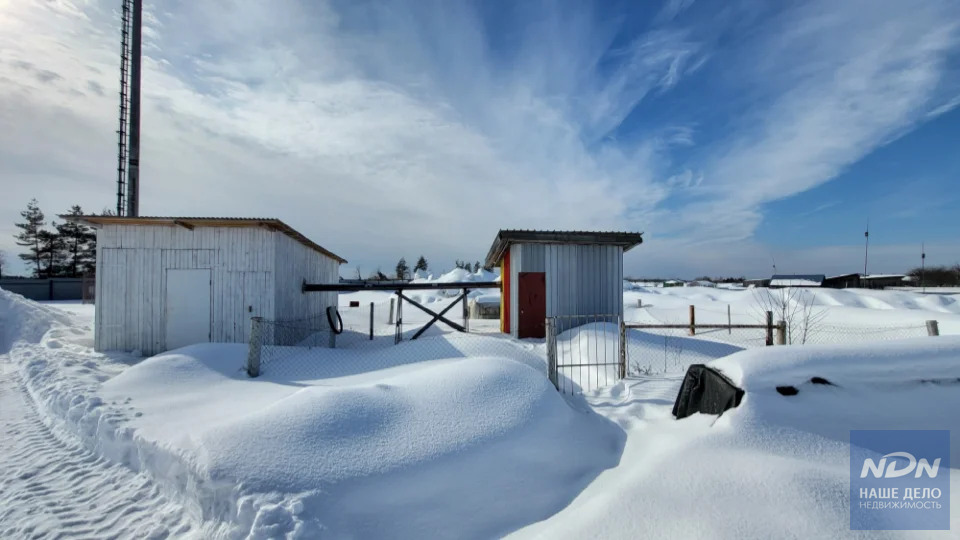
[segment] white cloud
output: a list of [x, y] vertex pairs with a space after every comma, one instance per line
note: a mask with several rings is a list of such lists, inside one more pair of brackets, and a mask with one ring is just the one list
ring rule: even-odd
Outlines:
[[[944, 54], [956, 46], [957, 28], [940, 3], [918, 9], [895, 3], [866, 18], [847, 4], [825, 21], [815, 15], [836, 4], [812, 5], [787, 14], [747, 49], [758, 52], [734, 66], [743, 86], [762, 89], [763, 98], [700, 163], [675, 163], [674, 150], [699, 142], [692, 125], [649, 126], [650, 136], [619, 141], [614, 132], [639, 104], [678, 88], [714, 54], [699, 36], [703, 28], [670, 23], [690, 2], [672, 2], [657, 25], [626, 40], [615, 40], [623, 29], [576, 4], [536, 13], [516, 12], [530, 23], [512, 34], [509, 50], [491, 42], [483, 19], [469, 4], [415, 2], [405, 7], [289, 1], [220, 0], [146, 5], [141, 210], [146, 214], [278, 216], [325, 246], [370, 269], [421, 251], [438, 264], [458, 258], [481, 258], [499, 227], [588, 228], [648, 230], [651, 240], [637, 251], [657, 253], [658, 238], [693, 246], [748, 240], [761, 219], [763, 203], [816, 186], [923, 118], [937, 94]], [[0, 171], [6, 195], [0, 203], [0, 224], [12, 223], [29, 198], [36, 196], [49, 214], [79, 203], [91, 211], [114, 205], [118, 16], [112, 2], [55, 3], [10, 3], [0, 17]], [[13, 252], [12, 238], [1, 228], [0, 247]], [[700, 264], [692, 254], [673, 252], [678, 261]], [[672, 196], [700, 196], [677, 205]]]

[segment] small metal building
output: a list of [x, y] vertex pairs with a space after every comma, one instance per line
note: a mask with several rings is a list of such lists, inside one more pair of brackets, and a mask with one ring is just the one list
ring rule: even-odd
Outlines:
[[606, 232], [500, 230], [484, 261], [487, 267], [500, 266], [502, 285], [501, 298], [501, 331], [520, 338], [545, 338], [545, 318], [566, 315], [623, 315], [623, 253], [642, 243], [642, 233]]
[[253, 316], [269, 319], [298, 319], [323, 314], [326, 307], [337, 305], [337, 293], [302, 294], [303, 281], [318, 283], [338, 283], [340, 266], [345, 260], [316, 244], [279, 220], [251, 218], [71, 216], [62, 217], [97, 228], [95, 350], [139, 350], [146, 356], [198, 342], [247, 342]]

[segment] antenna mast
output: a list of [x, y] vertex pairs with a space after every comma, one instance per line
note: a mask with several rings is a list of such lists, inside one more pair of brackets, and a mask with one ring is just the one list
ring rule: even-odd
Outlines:
[[140, 111], [141, 49], [142, 0], [121, 0], [121, 44], [120, 93], [118, 140], [117, 194], [116, 211], [118, 216], [137, 216], [139, 212], [139, 157]]
[[132, 0], [133, 9], [131, 26], [132, 36], [130, 62], [130, 101], [128, 169], [127, 174], [127, 216], [134, 217], [139, 216], [139, 166], [140, 144], [140, 94], [141, 72], [141, 41], [142, 19], [142, 0]]
[[130, 42], [131, 0], [122, 0], [121, 11], [121, 46], [120, 85], [119, 92], [120, 98], [119, 113], [118, 142], [117, 191], [116, 214], [120, 216], [124, 215], [126, 210], [126, 166], [127, 154], [126, 150], [127, 138], [128, 94], [128, 75], [130, 55]]

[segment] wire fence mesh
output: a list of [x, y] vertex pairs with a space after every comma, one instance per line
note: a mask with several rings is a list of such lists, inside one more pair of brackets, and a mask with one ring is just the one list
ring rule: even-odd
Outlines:
[[[632, 375], [646, 375], [684, 372], [691, 364], [702, 363], [747, 349], [767, 346], [767, 329], [759, 325], [755, 328], [703, 328], [696, 326], [694, 335], [690, 334], [689, 328], [650, 327], [630, 328], [631, 324], [627, 322], [626, 339], [627, 372]], [[811, 324], [802, 322], [783, 323], [782, 330], [774, 329], [774, 343], [793, 346], [857, 343], [866, 343], [926, 336], [928, 332], [926, 324], [919, 323], [893, 326], [840, 324]]]
[[702, 363], [747, 349], [767, 346], [767, 327], [743, 328], [707, 329], [697, 328], [694, 335], [690, 335], [688, 328], [630, 328], [628, 323], [625, 333], [627, 370], [629, 375], [647, 375], [685, 372], [691, 364]]
[[[347, 301], [329, 316], [325, 313], [303, 319], [287, 320], [269, 320], [254, 318], [252, 325], [247, 364], [247, 371], [252, 376], [258, 376], [262, 369], [282, 361], [305, 362], [312, 355], [304, 353], [304, 349], [331, 348], [346, 350], [362, 350], [379, 349], [415, 339], [424, 340], [456, 331], [438, 320], [428, 327], [433, 315], [415, 307], [409, 301], [393, 296], [376, 302]], [[454, 296], [420, 295], [412, 294], [409, 298], [437, 314], [450, 307], [443, 317], [474, 334], [494, 334], [500, 331], [500, 319], [476, 319], [469, 316], [479, 310], [464, 309], [462, 300]], [[331, 320], [334, 326], [340, 332], [331, 331]]]
[[864, 343], [927, 336], [928, 332], [926, 323], [915, 323], [902, 325], [881, 325], [869, 326], [848, 324], [844, 325], [834, 324], [819, 324], [804, 328], [802, 324], [793, 326], [788, 323], [788, 344], [800, 345], [805, 344], [821, 344]]
[[331, 329], [329, 318], [326, 314], [306, 318], [282, 321], [271, 321], [258, 317], [253, 318], [247, 360], [247, 373], [254, 378], [267, 366], [281, 361], [286, 358], [300, 355], [303, 349], [322, 347], [331, 348], [335, 346], [336, 335]]

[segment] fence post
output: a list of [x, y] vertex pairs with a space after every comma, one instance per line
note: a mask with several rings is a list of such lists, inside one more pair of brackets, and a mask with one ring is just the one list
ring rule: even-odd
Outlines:
[[695, 306], [690, 304], [689, 309], [689, 318], [690, 322], [689, 333], [690, 336], [694, 336], [696, 334], [695, 325]]
[[369, 339], [372, 340], [374, 339], [374, 302], [370, 302], [369, 326]]
[[396, 299], [391, 295], [390, 302], [390, 307], [388, 313], [388, 319], [387, 324], [391, 326], [394, 322], [394, 318], [395, 304]]
[[258, 377], [260, 373], [260, 364], [262, 344], [262, 317], [253, 317], [251, 320], [251, 329], [247, 363], [247, 372], [250, 377]]
[[638, 298], [638, 308], [642, 308], [642, 298]]
[[469, 315], [468, 294], [468, 290], [463, 288], [463, 295], [462, 306], [464, 325], [465, 331], [469, 333]]
[[557, 372], [556, 330], [553, 318], [548, 317], [545, 322], [546, 326], [547, 346], [548, 368], [548, 377], [550, 381], [555, 387], [559, 391]]
[[620, 378], [622, 379], [626, 377], [627, 367], [627, 352], [626, 331], [625, 322], [622, 316], [619, 319], [619, 358]]
[[731, 311], [731, 307], [729, 303], [727, 307], [728, 323], [728, 334], [732, 334], [732, 328]]
[[939, 336], [938, 321], [936, 320], [927, 320], [926, 324], [928, 336]]
[[773, 311], [766, 311], [766, 346], [771, 346], [774, 344], [773, 335]]
[[777, 340], [776, 338], [777, 345], [786, 345], [786, 323], [784, 320], [780, 320], [777, 325]]

